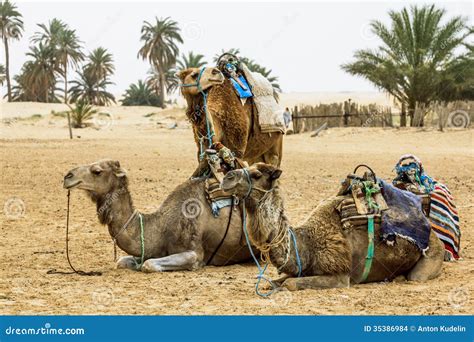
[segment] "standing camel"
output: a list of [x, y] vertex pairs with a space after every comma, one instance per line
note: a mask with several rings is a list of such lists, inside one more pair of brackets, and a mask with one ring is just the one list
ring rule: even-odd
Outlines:
[[[141, 214], [135, 210], [128, 187], [128, 177], [118, 161], [103, 160], [91, 164], [78, 167], [69, 171], [64, 178], [64, 189], [83, 189], [96, 205], [99, 222], [108, 226], [109, 233], [119, 247], [129, 255], [120, 258], [117, 263], [117, 268], [139, 269], [145, 272], [154, 272], [198, 269], [207, 264], [219, 266], [247, 261], [250, 257], [248, 247], [240, 245], [242, 230], [241, 219], [238, 208], [233, 209], [229, 207], [221, 208], [219, 217], [214, 217], [205, 198], [205, 179], [190, 179], [177, 186], [163, 202], [156, 212], [148, 214]], [[230, 210], [235, 210], [234, 215], [229, 216]], [[143, 258], [144, 264], [136, 261]], [[143, 235], [140, 231], [143, 226]], [[227, 224], [229, 228], [226, 235]]]
[[[179, 72], [178, 76], [182, 84], [182, 93], [187, 102], [186, 114], [193, 126], [194, 139], [198, 147], [198, 161], [203, 148], [210, 146], [207, 134], [203, 92], [206, 94], [208, 114], [215, 135], [210, 139], [214, 142], [220, 142], [234, 153], [237, 158], [243, 159], [250, 164], [261, 161], [276, 166], [280, 165], [282, 157], [283, 133], [279, 132], [267, 133], [262, 133], [258, 121], [258, 115], [251, 101], [247, 100], [243, 106], [231, 83], [218, 69], [209, 67], [204, 69], [190, 68]], [[198, 176], [207, 164], [202, 161], [192, 176]]]
[[[281, 192], [277, 183], [282, 171], [273, 166], [259, 163], [247, 169], [241, 169], [228, 172], [224, 178], [222, 186], [225, 191], [232, 193], [245, 201], [248, 215], [248, 233], [251, 241], [264, 255], [267, 250], [267, 256], [280, 273], [284, 273], [287, 278], [282, 285], [290, 290], [313, 288], [348, 287], [350, 283], [371, 282], [390, 280], [400, 275], [406, 275], [408, 280], [425, 281], [436, 277], [441, 273], [444, 256], [443, 244], [431, 230], [429, 241], [429, 248], [425, 255], [412, 243], [402, 238], [398, 238], [393, 246], [382, 243], [380, 229], [376, 229], [375, 234], [376, 243], [373, 263], [367, 278], [362, 280], [368, 245], [367, 230], [353, 229], [343, 233], [341, 219], [336, 209], [344, 198], [343, 196], [334, 197], [325, 201], [316, 208], [305, 222], [293, 230], [285, 213]], [[293, 232], [297, 246], [299, 261], [291, 236]], [[295, 278], [301, 272], [302, 277]]]

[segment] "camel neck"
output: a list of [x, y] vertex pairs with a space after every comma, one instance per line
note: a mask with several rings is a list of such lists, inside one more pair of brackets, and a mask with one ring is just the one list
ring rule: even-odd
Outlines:
[[[125, 180], [124, 183], [119, 187], [103, 196], [98, 196], [95, 198], [96, 202], [98, 218], [101, 223], [107, 225], [111, 237], [116, 239], [118, 246], [130, 254], [134, 254], [139, 253], [139, 248], [137, 248], [135, 240], [138, 240], [139, 229], [138, 229], [138, 215], [134, 215], [130, 221], [130, 219], [134, 212], [133, 203]], [[122, 229], [127, 222], [129, 220], [126, 229]]]
[[284, 204], [279, 189], [275, 188], [272, 192], [265, 195], [266, 197], [262, 200], [262, 196], [254, 197], [248, 200], [247, 213], [248, 211], [249, 234], [252, 241], [258, 246], [268, 246], [270, 243], [269, 252], [270, 260], [274, 266], [284, 273], [294, 275], [298, 274], [298, 267], [289, 231], [291, 225], [284, 211]]

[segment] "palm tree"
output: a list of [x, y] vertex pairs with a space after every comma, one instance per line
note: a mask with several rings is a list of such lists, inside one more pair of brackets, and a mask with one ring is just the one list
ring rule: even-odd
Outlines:
[[143, 42], [143, 46], [139, 50], [138, 54], [143, 60], [147, 59], [153, 68], [158, 71], [160, 80], [159, 85], [161, 99], [165, 102], [166, 71], [175, 65], [179, 50], [177, 44], [183, 42], [178, 25], [176, 22], [167, 17], [168, 18], [161, 19], [155, 18], [155, 24], [150, 23], [145, 21], [142, 27], [140, 40]]
[[23, 77], [27, 88], [26, 93], [34, 96], [33, 101], [46, 102], [52, 102], [56, 100], [54, 93], [56, 81], [54, 62], [54, 51], [51, 46], [47, 46], [40, 43], [36, 46], [30, 47], [30, 51], [26, 55], [32, 58], [32, 60], [26, 63], [24, 68], [22, 77]]
[[[442, 83], [449, 72], [448, 65], [453, 65], [467, 56], [456, 53], [471, 33], [466, 24], [466, 19], [461, 17], [445, 18], [445, 10], [436, 8], [433, 4], [421, 7], [413, 6], [409, 9], [405, 8], [399, 12], [389, 11], [392, 26], [388, 27], [378, 20], [371, 22], [372, 32], [381, 39], [382, 45], [374, 50], [359, 50], [355, 52], [355, 62], [342, 65], [342, 69], [353, 75], [357, 75], [367, 79], [377, 87], [391, 94], [403, 107], [407, 106], [412, 125], [416, 105], [426, 105], [441, 98], [441, 94], [444, 87]], [[407, 120], [402, 117], [402, 124]], [[422, 119], [419, 125], [423, 125]]]
[[[148, 76], [146, 80], [147, 85], [154, 91], [156, 95], [160, 96], [160, 88], [161, 76], [157, 69], [152, 68], [147, 72]], [[170, 93], [174, 91], [179, 88], [179, 81], [176, 75], [176, 68], [166, 69], [165, 76], [165, 87], [167, 92]]]
[[71, 110], [67, 112], [71, 115], [73, 121], [72, 124], [74, 128], [82, 128], [86, 126], [86, 121], [92, 118], [93, 115], [97, 113], [97, 110], [90, 104], [86, 101], [78, 101], [74, 107], [68, 105]]
[[108, 85], [113, 84], [105, 78], [96, 79], [93, 73], [87, 71], [85, 68], [83, 72], [79, 71], [77, 73], [80, 78], [71, 82], [71, 87], [69, 91], [71, 95], [69, 100], [74, 103], [81, 102], [87, 102], [94, 105], [104, 106], [116, 101], [115, 100], [114, 96], [110, 93], [106, 91]]
[[12, 101], [12, 96], [11, 91], [9, 54], [9, 44], [8, 44], [10, 40], [18, 40], [21, 38], [23, 29], [23, 22], [21, 19], [22, 15], [17, 11], [17, 7], [12, 3], [8, 0], [0, 2], [0, 30], [1, 34], [0, 38], [2, 38], [4, 43], [5, 51], [5, 76], [7, 84], [7, 89], [8, 101]]
[[84, 67], [84, 72], [88, 74], [91, 78], [97, 82], [100, 80], [105, 80], [114, 73], [115, 69], [113, 62], [113, 56], [106, 49], [102, 47], [98, 47], [89, 54], [87, 58], [87, 63]]
[[122, 101], [122, 105], [127, 106], [162, 106], [163, 102], [161, 98], [149, 87], [147, 83], [146, 83], [141, 80], [139, 80], [137, 84], [131, 84], [125, 93]]
[[0, 64], [0, 86], [3, 86], [4, 83], [6, 78], [5, 72], [5, 68], [3, 64]]
[[181, 70], [191, 68], [200, 68], [208, 63], [204, 61], [203, 62], [204, 56], [205, 55], [199, 54], [194, 54], [192, 51], [187, 54], [189, 55], [182, 54], [180, 59], [177, 60], [178, 71], [179, 70]]
[[80, 41], [76, 34], [76, 31], [71, 29], [63, 22], [55, 18], [49, 22], [49, 26], [42, 24], [37, 25], [41, 28], [41, 31], [35, 34], [32, 39], [33, 42], [39, 42], [49, 46], [54, 49], [55, 60], [54, 61], [56, 70], [64, 79], [64, 102], [67, 103], [68, 85], [67, 75], [69, 66], [76, 67], [84, 58]]

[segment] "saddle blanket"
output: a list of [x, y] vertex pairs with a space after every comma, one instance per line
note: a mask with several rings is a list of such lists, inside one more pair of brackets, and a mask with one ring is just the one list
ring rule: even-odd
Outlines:
[[272, 84], [261, 74], [256, 72], [251, 72], [245, 64], [241, 62], [241, 68], [251, 88], [253, 95], [253, 99], [258, 115], [258, 119], [261, 131], [264, 133], [279, 132], [285, 133], [285, 127], [283, 114], [284, 110], [280, 107], [275, 98]]
[[430, 224], [423, 212], [420, 198], [410, 192], [401, 190], [380, 179], [382, 186], [384, 199], [386, 200], [389, 209], [382, 213], [381, 231], [384, 240], [389, 241], [393, 241], [395, 237], [400, 237], [412, 242], [424, 253], [428, 248], [429, 238], [431, 229]]

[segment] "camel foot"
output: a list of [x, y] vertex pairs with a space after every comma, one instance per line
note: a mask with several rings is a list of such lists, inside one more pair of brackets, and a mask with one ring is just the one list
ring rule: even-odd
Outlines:
[[187, 251], [181, 253], [170, 255], [165, 257], [159, 258], [150, 259], [146, 260], [142, 266], [141, 271], [148, 273], [157, 272], [175, 271], [188, 270], [193, 270], [198, 268], [200, 264], [196, 252], [192, 251]]
[[294, 291], [308, 289], [340, 288], [348, 288], [350, 285], [350, 279], [349, 275], [343, 274], [345, 275], [328, 275], [314, 276], [295, 278], [289, 278], [284, 281], [282, 287], [284, 287], [291, 291]]
[[284, 275], [284, 276], [272, 281], [276, 286], [276, 287], [280, 287], [282, 286], [286, 279], [290, 278], [290, 276], [288, 275]]
[[137, 264], [134, 257], [132, 256], [121, 256], [116, 263], [116, 268], [119, 269], [127, 269], [136, 270], [137, 268]]

